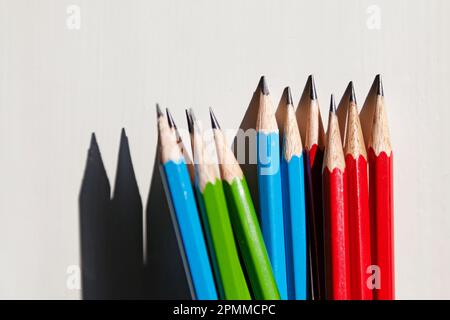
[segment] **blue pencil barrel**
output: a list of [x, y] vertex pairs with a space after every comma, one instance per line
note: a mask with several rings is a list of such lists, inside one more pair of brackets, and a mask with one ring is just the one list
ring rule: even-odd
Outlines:
[[259, 197], [261, 226], [264, 239], [280, 295], [282, 299], [287, 299], [286, 266], [284, 231], [282, 194], [280, 162], [279, 135], [277, 132], [265, 134], [267, 133], [258, 132], [257, 137], [257, 166]]
[[307, 249], [306, 226], [305, 193], [303, 155], [298, 156], [294, 156], [288, 161], [282, 156], [282, 170], [284, 217], [285, 229], [286, 262], [287, 268], [287, 279], [288, 295], [289, 299], [302, 300], [307, 299], [308, 282], [307, 269]]
[[203, 300], [217, 300], [217, 295], [211, 265], [209, 260], [205, 241], [191, 183], [186, 165], [183, 159], [178, 162], [169, 161], [163, 164], [167, 186], [170, 192], [172, 205], [175, 212], [179, 234], [183, 243], [184, 251], [189, 268], [192, 283], [195, 291], [196, 299]]

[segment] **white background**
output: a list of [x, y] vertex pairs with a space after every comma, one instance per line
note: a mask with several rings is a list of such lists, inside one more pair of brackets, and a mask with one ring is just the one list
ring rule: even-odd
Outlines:
[[[450, 171], [447, 163], [450, 153], [448, 120], [450, 115], [450, 34], [450, 1], [401, 0], [391, 1], [370, 0], [322, 1], [234, 1], [54, 0], [27, 1], [21, 0], [0, 0], [0, 298], [78, 298], [81, 292], [66, 288], [67, 266], [79, 264], [78, 197], [91, 131], [96, 133], [110, 181], [113, 186], [121, 127], [126, 127], [142, 199], [147, 198], [155, 149], [155, 101], [171, 108], [178, 125], [184, 125], [184, 107], [194, 107], [198, 117], [207, 120], [207, 108], [213, 105], [223, 128], [237, 128], [261, 74], [267, 75], [274, 102], [278, 101], [284, 86], [291, 85], [295, 101], [299, 98], [308, 74], [314, 73], [323, 114], [325, 115], [330, 92], [340, 96], [350, 80], [354, 80], [358, 99], [362, 103], [376, 73], [383, 73], [388, 113], [395, 155], [395, 227], [397, 298], [450, 298]], [[66, 8], [73, 3], [81, 8], [81, 29], [68, 30]], [[367, 7], [377, 5], [381, 10], [381, 30], [369, 30]]]

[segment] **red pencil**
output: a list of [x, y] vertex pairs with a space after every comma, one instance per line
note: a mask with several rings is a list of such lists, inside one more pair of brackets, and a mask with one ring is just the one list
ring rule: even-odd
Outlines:
[[395, 299], [394, 265], [394, 244], [393, 221], [393, 155], [384, 102], [384, 93], [380, 74], [377, 75], [365, 103], [360, 115], [361, 122], [366, 145], [368, 151], [369, 167], [369, 204], [371, 219], [372, 257], [372, 263], [375, 267], [373, 276], [374, 295], [374, 299], [381, 300], [391, 300]]
[[312, 299], [319, 300], [325, 298], [325, 278], [324, 255], [324, 234], [322, 196], [322, 171], [325, 142], [325, 135], [313, 76], [310, 75], [306, 84], [296, 112], [297, 119], [302, 141], [304, 141], [304, 153], [305, 183], [307, 220], [308, 240], [309, 262], [311, 281], [310, 289]]
[[351, 299], [356, 300], [372, 300], [372, 286], [367, 284], [368, 276], [367, 271], [371, 264], [369, 200], [368, 196], [367, 155], [360, 123], [353, 83], [351, 81], [348, 87], [350, 94], [347, 98], [346, 135], [344, 150], [346, 169], [349, 230], [350, 270]]
[[338, 300], [345, 300], [350, 299], [349, 249], [346, 189], [345, 163], [341, 139], [339, 131], [339, 126], [336, 114], [336, 108], [333, 95], [332, 94], [331, 101], [323, 167], [322, 177], [325, 231], [325, 249], [326, 293], [327, 299]]

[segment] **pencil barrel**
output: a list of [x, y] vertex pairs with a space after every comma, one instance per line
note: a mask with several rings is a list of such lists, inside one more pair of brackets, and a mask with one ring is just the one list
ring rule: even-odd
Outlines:
[[257, 135], [257, 168], [261, 225], [263, 235], [280, 295], [282, 299], [287, 299], [286, 264], [284, 234], [283, 212], [280, 161], [279, 138], [278, 133], [265, 133], [259, 132]]
[[230, 214], [231, 221], [244, 262], [254, 297], [259, 300], [278, 300], [280, 297], [272, 270], [260, 227], [245, 178], [240, 179], [236, 178], [230, 183], [223, 181], [224, 189]]
[[283, 195], [285, 235], [287, 278], [288, 298], [294, 300], [307, 300], [309, 280], [308, 271], [308, 257], [306, 227], [305, 193], [304, 178], [303, 155], [298, 156], [294, 156], [288, 161], [283, 157], [281, 162], [282, 166]]
[[201, 224], [189, 175], [185, 162], [181, 159], [178, 163], [171, 161], [166, 162], [163, 166], [172, 206], [174, 210], [177, 229], [183, 246], [185, 258], [187, 262], [191, 280], [193, 285], [196, 299], [203, 300], [217, 300], [217, 295], [213, 275], [202, 230]]
[[217, 180], [212, 183], [207, 183], [202, 191], [199, 190], [201, 206], [204, 220], [204, 224], [208, 234], [208, 242], [211, 255], [213, 262], [217, 285], [219, 289], [221, 299], [232, 300], [247, 300], [251, 298], [241, 264], [239, 258], [229, 216], [223, 188], [222, 181]]
[[334, 300], [350, 300], [349, 250], [348, 239], [348, 224], [347, 211], [346, 186], [345, 171], [335, 168], [331, 173], [327, 167], [323, 171], [323, 200], [324, 206], [326, 250], [325, 258], [326, 278], [326, 293], [327, 299]]
[[347, 187], [348, 205], [349, 227], [350, 263], [351, 285], [351, 299], [356, 300], [372, 300], [372, 288], [367, 282], [369, 278], [371, 262], [370, 233], [370, 224], [368, 190], [367, 161], [361, 154], [355, 159], [350, 153], [346, 157], [346, 169]]
[[393, 153], [391, 152], [389, 157], [384, 151], [377, 156], [373, 149], [369, 148], [368, 152], [369, 162], [369, 197], [371, 221], [372, 243], [372, 263], [379, 268], [379, 287], [374, 287], [374, 299], [379, 300], [391, 300], [395, 299], [394, 264], [394, 239], [393, 216]]

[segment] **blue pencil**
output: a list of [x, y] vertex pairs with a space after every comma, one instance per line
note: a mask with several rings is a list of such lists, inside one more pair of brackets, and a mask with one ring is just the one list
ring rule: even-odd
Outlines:
[[201, 300], [217, 300], [217, 295], [211, 265], [208, 256], [205, 239], [204, 238], [191, 182], [185, 160], [178, 145], [174, 131], [170, 129], [167, 119], [157, 106], [161, 163], [163, 174], [163, 182], [165, 186], [171, 208], [172, 218], [176, 227], [177, 236], [179, 241], [183, 246], [183, 260], [189, 272], [190, 278], [190, 286], [196, 299]]
[[260, 103], [258, 113], [256, 126], [257, 136], [257, 170], [259, 194], [260, 214], [262, 232], [277, 285], [280, 293], [281, 299], [287, 299], [286, 260], [285, 253], [284, 226], [283, 219], [282, 188], [281, 183], [279, 137], [278, 129], [268, 88], [264, 77], [262, 77], [259, 84], [260, 96]]
[[287, 276], [288, 298], [292, 300], [307, 300], [308, 283], [306, 225], [305, 202], [304, 168], [302, 150], [302, 143], [296, 118], [290, 90], [288, 86], [283, 93], [282, 102], [285, 105], [280, 105], [282, 128], [282, 151], [281, 162], [284, 221], [285, 227], [285, 238], [286, 254]]

